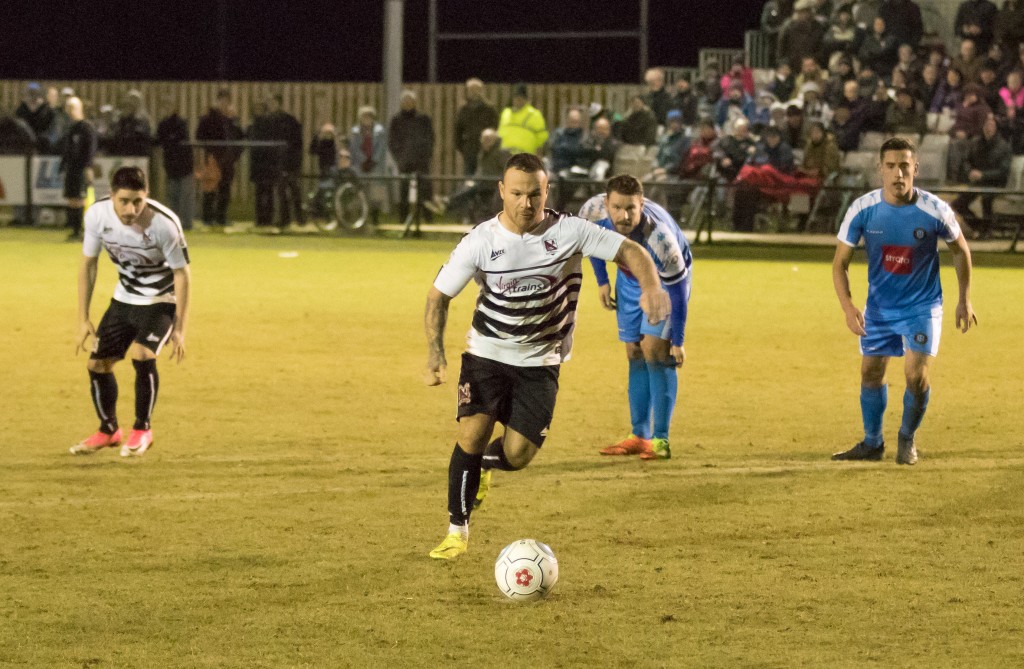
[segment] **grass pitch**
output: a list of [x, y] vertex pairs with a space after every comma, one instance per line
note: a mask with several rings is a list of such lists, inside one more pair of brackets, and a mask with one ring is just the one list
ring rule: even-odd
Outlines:
[[[422, 387], [422, 309], [427, 287], [455, 242], [191, 237], [195, 296], [187, 359], [180, 367], [163, 360], [153, 448], [143, 459], [124, 461], [113, 451], [75, 458], [66, 448], [95, 428], [83, 358], [73, 356], [78, 246], [61, 244], [57, 233], [0, 230], [0, 312], [4, 320], [0, 416], [8, 437], [0, 460], [0, 665], [24, 667], [773, 667], [807, 666], [1018, 667], [1024, 664], [1024, 469], [1019, 352], [1024, 324], [1024, 277], [1017, 257], [977, 256], [973, 300], [982, 326], [965, 336], [952, 330], [950, 301], [916, 468], [892, 462], [904, 381], [894, 367], [885, 429], [891, 452], [883, 464], [831, 463], [827, 456], [859, 439], [858, 354], [832, 293], [828, 249], [699, 248], [671, 462], [599, 457], [596, 449], [628, 432], [624, 356], [612, 315], [599, 307], [591, 278], [582, 297], [574, 359], [565, 366], [551, 438], [527, 471], [497, 477], [486, 508], [474, 516], [469, 555], [451, 565], [425, 557], [446, 531], [446, 467], [454, 439], [455, 381], [474, 291], [454, 300], [447, 341], [450, 381], [442, 389]], [[493, 584], [493, 561], [504, 544], [525, 536], [549, 542], [560, 560], [560, 581], [549, 599], [532, 606], [508, 603]], [[110, 263], [102, 259], [93, 315], [97, 323], [116, 281]], [[121, 364], [120, 421], [131, 424], [132, 369]], [[865, 267], [853, 267], [855, 296], [865, 298]], [[943, 273], [947, 296], [955, 299], [955, 279], [946, 256]]]

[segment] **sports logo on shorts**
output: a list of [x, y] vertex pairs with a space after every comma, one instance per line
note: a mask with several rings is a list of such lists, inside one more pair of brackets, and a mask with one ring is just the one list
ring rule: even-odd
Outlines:
[[458, 406], [463, 406], [471, 403], [471, 394], [469, 381], [458, 386]]
[[547, 253], [554, 253], [558, 248], [556, 241], [552, 239], [544, 239], [544, 246]]
[[923, 240], [926, 236], [926, 231], [922, 228], [916, 228], [913, 233], [915, 239], [919, 240]]
[[916, 343], [922, 345], [926, 344], [928, 342], [928, 338], [927, 334], [919, 332], [915, 334], [913, 338]]

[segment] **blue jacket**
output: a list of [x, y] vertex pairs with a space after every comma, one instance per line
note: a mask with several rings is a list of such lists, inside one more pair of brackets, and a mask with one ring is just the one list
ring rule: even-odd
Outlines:
[[348, 146], [352, 159], [353, 168], [360, 174], [386, 174], [387, 146], [386, 131], [380, 123], [374, 123], [372, 134], [371, 154], [368, 162], [363, 150], [363, 136], [361, 126], [357, 124], [352, 127], [349, 136]]

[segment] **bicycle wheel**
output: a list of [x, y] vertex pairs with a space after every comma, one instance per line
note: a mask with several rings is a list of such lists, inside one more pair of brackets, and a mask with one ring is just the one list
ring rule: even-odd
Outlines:
[[335, 192], [331, 189], [322, 186], [310, 192], [307, 198], [307, 217], [319, 230], [329, 232], [337, 229], [338, 223], [333, 204]]
[[334, 210], [338, 224], [347, 231], [360, 231], [366, 224], [369, 217], [369, 205], [365, 193], [357, 184], [345, 183], [338, 188], [334, 196]]

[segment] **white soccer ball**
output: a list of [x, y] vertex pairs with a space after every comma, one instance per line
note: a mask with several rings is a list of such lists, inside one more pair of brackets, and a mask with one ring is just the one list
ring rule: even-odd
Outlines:
[[517, 601], [533, 601], [546, 596], [554, 586], [558, 578], [558, 562], [552, 550], [545, 544], [532, 539], [523, 539], [510, 544], [501, 551], [495, 565], [495, 577], [498, 587], [505, 596]]

